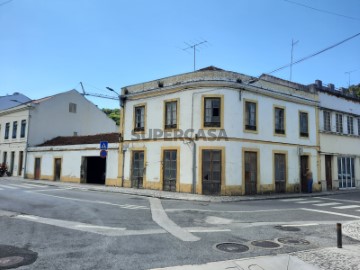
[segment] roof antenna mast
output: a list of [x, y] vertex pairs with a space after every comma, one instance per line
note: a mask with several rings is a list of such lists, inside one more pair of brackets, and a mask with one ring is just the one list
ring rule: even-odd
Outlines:
[[196, 68], [196, 56], [197, 46], [201, 45], [202, 44], [207, 43], [207, 42], [205, 39], [204, 41], [196, 43], [190, 44], [189, 44], [185, 42], [184, 43], [189, 47], [184, 48], [183, 50], [185, 51], [189, 49], [193, 49], [193, 67], [195, 72]]
[[292, 40], [291, 47], [291, 55], [290, 70], [290, 81], [292, 81], [292, 74], [293, 58], [293, 54], [294, 46], [300, 41], [298, 40], [294, 42], [293, 38]]

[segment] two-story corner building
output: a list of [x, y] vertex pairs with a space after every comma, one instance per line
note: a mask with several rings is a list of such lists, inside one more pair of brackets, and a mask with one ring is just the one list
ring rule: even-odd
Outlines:
[[48, 140], [58, 136], [66, 136], [89, 135], [101, 133], [108, 133], [117, 132], [117, 128], [116, 124], [94, 105], [75, 90], [71, 90], [59, 94], [28, 102], [0, 111], [0, 163], [7, 163], [11, 173], [16, 176], [26, 176], [32, 178], [35, 176], [31, 174], [26, 174], [26, 162], [27, 148], [38, 145]]
[[267, 75], [263, 75], [258, 79], [238, 73], [226, 71], [214, 67], [210, 67], [198, 71], [174, 76], [122, 88], [123, 112], [122, 128], [123, 141], [120, 145], [119, 172], [125, 186], [190, 193], [222, 195], [243, 195], [276, 192], [298, 192], [307, 190], [304, 175], [307, 168], [312, 170], [314, 177], [314, 188], [320, 189], [318, 183], [317, 152], [319, 144], [317, 130], [317, 113], [318, 95], [307, 87]]
[[318, 90], [320, 105], [319, 119], [320, 149], [321, 167], [321, 178], [324, 190], [360, 188], [360, 99], [350, 93], [346, 90], [335, 90], [334, 85], [323, 86], [321, 81], [317, 80], [313, 86]]

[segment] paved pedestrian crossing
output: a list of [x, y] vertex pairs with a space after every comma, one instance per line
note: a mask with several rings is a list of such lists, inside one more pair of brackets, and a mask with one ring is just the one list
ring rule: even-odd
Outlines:
[[340, 210], [353, 210], [359, 212], [360, 212], [360, 200], [358, 203], [355, 201], [343, 201], [339, 200], [339, 201], [330, 202], [325, 199], [319, 198], [313, 199], [315, 198], [292, 198], [288, 199], [283, 199], [279, 201], [298, 204], [302, 206], [307, 205], [311, 205], [315, 207], [321, 208], [322, 207], [329, 207], [333, 209]]
[[39, 188], [44, 188], [44, 185], [39, 185], [24, 183], [16, 183], [18, 184], [12, 183], [1, 183], [0, 181], [0, 192], [4, 191], [19, 190], [27, 190]]

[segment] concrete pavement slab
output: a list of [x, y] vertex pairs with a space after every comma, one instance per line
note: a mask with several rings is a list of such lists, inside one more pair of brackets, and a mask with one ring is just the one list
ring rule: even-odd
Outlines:
[[301, 260], [296, 257], [289, 255], [279, 255], [277, 256], [267, 256], [261, 257], [249, 258], [238, 260], [233, 260], [209, 263], [201, 265], [191, 265], [179, 266], [163, 268], [151, 269], [154, 270], [218, 270], [301, 270], [319, 270], [320, 268], [312, 265]]

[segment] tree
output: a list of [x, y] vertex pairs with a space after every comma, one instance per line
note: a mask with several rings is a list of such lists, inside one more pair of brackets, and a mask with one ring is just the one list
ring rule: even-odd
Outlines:
[[350, 91], [355, 93], [356, 96], [360, 98], [360, 83], [357, 85], [353, 85], [349, 87], [349, 89]]
[[113, 109], [103, 108], [102, 111], [110, 118], [115, 121], [118, 126], [120, 125], [120, 109]]

